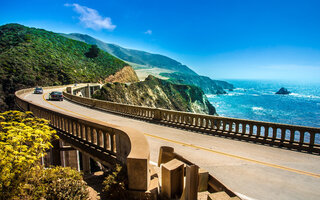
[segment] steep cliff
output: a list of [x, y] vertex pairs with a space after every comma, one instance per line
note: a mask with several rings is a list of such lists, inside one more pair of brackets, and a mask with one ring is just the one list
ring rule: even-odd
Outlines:
[[168, 77], [171, 82], [175, 83], [193, 85], [200, 87], [205, 93], [210, 94], [224, 94], [227, 92], [223, 89], [227, 89], [231, 90], [235, 88], [233, 85], [227, 82], [218, 80], [213, 80], [208, 77], [204, 76], [186, 74], [178, 73], [160, 73], [161, 76]]
[[135, 105], [153, 107], [175, 110], [182, 111], [214, 115], [216, 112], [215, 108], [210, 104], [203, 92], [199, 87], [188, 85], [174, 84], [168, 81], [162, 80], [150, 75], [143, 81], [130, 84], [118, 83], [108, 83], [104, 85], [101, 89], [97, 91], [93, 94], [93, 98], [115, 102]]
[[117, 72], [113, 75], [111, 75], [105, 79], [105, 82], [114, 82], [127, 83], [138, 82], [139, 80], [137, 75], [134, 70], [133, 70], [131, 66], [127, 66], [121, 69], [121, 70]]

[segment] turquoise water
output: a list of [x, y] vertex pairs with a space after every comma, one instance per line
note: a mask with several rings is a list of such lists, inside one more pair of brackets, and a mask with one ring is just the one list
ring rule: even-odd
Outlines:
[[[228, 94], [224, 95], [213, 95], [207, 94], [209, 101], [216, 107], [217, 113], [221, 116], [238, 118], [272, 122], [315, 127], [320, 127], [320, 83], [289, 82], [277, 81], [237, 80], [226, 80], [232, 84], [237, 88], [232, 91], [228, 91]], [[289, 95], [274, 95], [282, 86], [293, 92]]]

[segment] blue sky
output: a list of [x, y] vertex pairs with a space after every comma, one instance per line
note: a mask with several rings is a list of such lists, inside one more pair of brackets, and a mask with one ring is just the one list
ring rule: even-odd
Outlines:
[[199, 0], [195, 1], [165, 0], [97, 0], [93, 1], [75, 0], [37, 1], [33, 0], [25, 1], [10, 0], [1, 2], [0, 11], [0, 24], [15, 23], [42, 28], [56, 32], [62, 32], [67, 33], [76, 32], [88, 34], [107, 42], [118, 44], [122, 46], [167, 55], [187, 65], [200, 74], [209, 76], [216, 79], [266, 79], [319, 80], [320, 72], [320, 1], [298, 0], [266, 0]]

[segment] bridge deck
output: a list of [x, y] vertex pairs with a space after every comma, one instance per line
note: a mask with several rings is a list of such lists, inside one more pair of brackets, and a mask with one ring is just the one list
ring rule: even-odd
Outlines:
[[228, 139], [220, 137], [206, 135], [150, 123], [138, 120], [128, 118], [84, 107], [68, 101], [59, 102], [49, 101], [46, 100], [49, 89], [43, 95], [29, 94], [24, 98], [31, 100], [36, 103], [48, 106], [61, 111], [72, 113], [76, 115], [83, 116], [112, 124], [134, 128], [143, 132], [146, 136], [150, 145], [151, 161], [157, 162], [159, 150], [159, 146], [171, 146], [175, 148], [175, 151], [187, 158], [208, 171], [235, 192], [240, 193], [255, 199], [319, 199], [320, 193], [320, 158], [319, 156], [251, 143]]

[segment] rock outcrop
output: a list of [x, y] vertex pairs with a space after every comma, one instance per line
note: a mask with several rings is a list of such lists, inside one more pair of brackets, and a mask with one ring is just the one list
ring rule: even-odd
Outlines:
[[233, 85], [227, 82], [218, 80], [212, 80], [211, 78], [204, 76], [194, 75], [179, 73], [160, 73], [161, 76], [168, 77], [170, 82], [174, 83], [183, 84], [194, 85], [199, 87], [207, 94], [226, 94], [225, 88], [230, 90], [235, 89]]
[[199, 87], [195, 86], [178, 84], [174, 84], [168, 81], [156, 78], [156, 77], [150, 75], [143, 81], [130, 84], [118, 83], [109, 83], [105, 84], [102, 88], [94, 93], [92, 97], [98, 99], [103, 100], [134, 105], [153, 107], [174, 110], [198, 113], [216, 115], [216, 109], [211, 105], [204, 93]]
[[138, 82], [139, 80], [138, 76], [137, 75], [134, 70], [133, 70], [131, 66], [127, 66], [121, 69], [121, 70], [117, 72], [113, 75], [111, 75], [105, 79], [105, 82], [114, 82], [127, 83]]
[[279, 89], [277, 93], [276, 91], [276, 94], [281, 94], [286, 95], [292, 93], [285, 88], [283, 87]]

